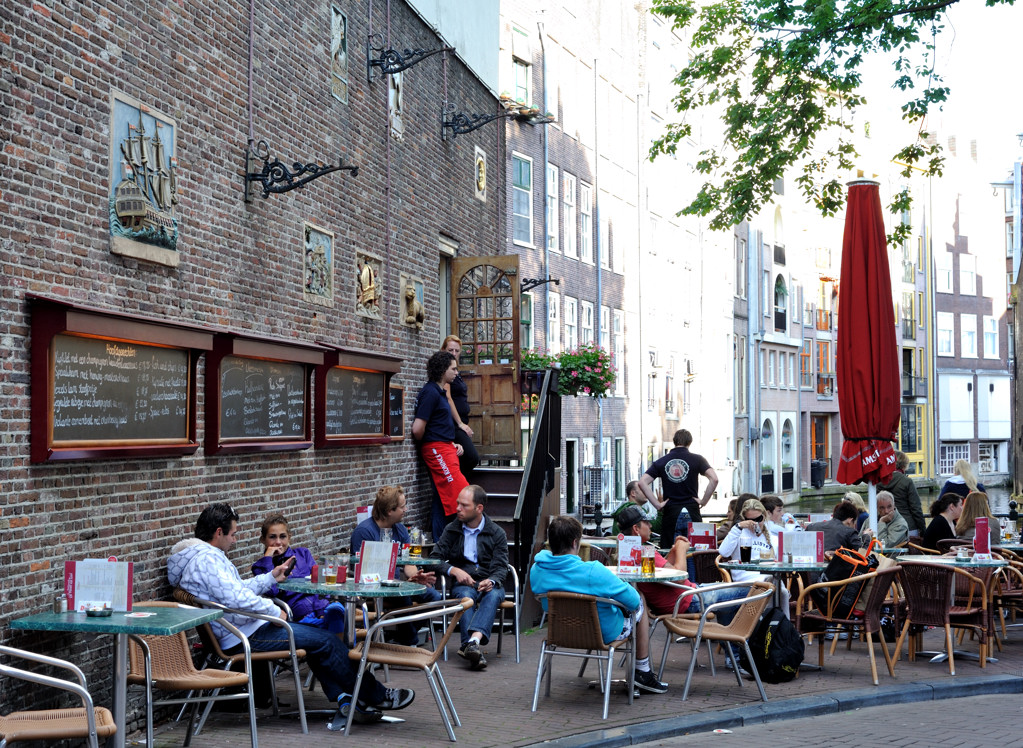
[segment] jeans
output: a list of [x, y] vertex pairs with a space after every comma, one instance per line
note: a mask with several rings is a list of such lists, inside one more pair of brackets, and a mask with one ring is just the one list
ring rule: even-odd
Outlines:
[[[333, 703], [343, 693], [351, 694], [354, 690], [357, 675], [348, 657], [348, 647], [342, 637], [321, 628], [296, 623], [292, 625], [296, 649], [306, 649], [306, 660], [321, 685], [326, 696]], [[284, 627], [267, 622], [248, 637], [252, 652], [287, 650], [289, 646], [287, 633]], [[375, 705], [386, 699], [386, 691], [370, 672], [365, 672], [358, 699], [371, 705]], [[241, 652], [241, 644], [231, 649], [229, 653]]]
[[[734, 587], [717, 590], [710, 590], [699, 595], [692, 595], [690, 605], [686, 612], [701, 613], [705, 608], [717, 603], [745, 598], [749, 593], [749, 588], [739, 587]], [[726, 625], [732, 621], [740, 606], [717, 609], [714, 614], [718, 623]]]
[[344, 634], [346, 625], [346, 613], [344, 604], [336, 602], [332, 602], [324, 609], [322, 617], [317, 617], [313, 612], [298, 622], [302, 624], [325, 629], [330, 632], [336, 634]]
[[[418, 646], [419, 642], [417, 624], [405, 623], [394, 626], [394, 640], [403, 645], [412, 646]], [[424, 592], [414, 598], [408, 597], [396, 599], [398, 607], [409, 607], [414, 600], [420, 603], [429, 603], [438, 601], [442, 599], [440, 591], [433, 587], [428, 586]]]
[[476, 603], [475, 607], [467, 611], [459, 621], [460, 629], [460, 640], [463, 645], [468, 641], [472, 632], [480, 632], [482, 636], [481, 643], [486, 645], [489, 641], [499, 604], [504, 601], [505, 594], [502, 587], [495, 587], [486, 593], [480, 593], [475, 587], [457, 584], [452, 588], [452, 596], [456, 601], [466, 597], [471, 599]]

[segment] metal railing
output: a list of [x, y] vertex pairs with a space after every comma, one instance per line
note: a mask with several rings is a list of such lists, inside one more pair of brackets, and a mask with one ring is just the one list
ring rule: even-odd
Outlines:
[[817, 378], [817, 394], [824, 397], [833, 397], [835, 393], [835, 375], [832, 373], [818, 373]]
[[926, 396], [927, 392], [927, 379], [924, 377], [916, 377], [906, 374], [902, 374], [902, 397], [919, 397]]
[[915, 320], [910, 318], [902, 318], [901, 322], [902, 324], [902, 336], [904, 340], [916, 340], [916, 332], [917, 328]]

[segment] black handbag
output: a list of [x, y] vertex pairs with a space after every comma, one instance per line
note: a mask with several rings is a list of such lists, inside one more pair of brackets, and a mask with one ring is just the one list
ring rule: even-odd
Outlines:
[[[835, 553], [819, 580], [821, 582], [845, 581], [876, 570], [879, 562], [874, 554], [865, 554], [840, 547]], [[864, 590], [864, 581], [852, 581], [843, 588], [825, 588], [814, 590], [812, 594], [816, 607], [831, 617], [840, 618], [850, 618]], [[842, 596], [836, 601], [834, 596], [838, 594]]]

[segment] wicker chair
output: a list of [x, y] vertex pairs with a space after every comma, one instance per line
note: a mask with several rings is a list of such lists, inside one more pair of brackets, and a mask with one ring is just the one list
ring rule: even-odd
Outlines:
[[[986, 667], [988, 634], [991, 626], [986, 589], [983, 581], [964, 570], [949, 566], [924, 562], [903, 561], [900, 565], [904, 582], [903, 587], [908, 600], [908, 612], [896, 646], [896, 661], [901, 651], [902, 643], [912, 625], [942, 627], [945, 631], [950, 675], [955, 675], [952, 627], [964, 628], [975, 632], [980, 640], [980, 668]], [[970, 607], [955, 605], [953, 594], [956, 579], [960, 576], [977, 586], [977, 593], [972, 600]], [[909, 642], [909, 661], [916, 659], [913, 638]]]
[[[540, 601], [546, 600], [548, 633], [541, 646], [531, 711], [537, 711], [541, 682], [546, 674], [546, 696], [550, 695], [552, 660], [554, 656], [582, 658], [583, 662], [579, 672], [580, 678], [589, 659], [597, 659], [600, 670], [600, 687], [603, 694], [603, 720], [608, 717], [610, 692], [615, 651], [626, 651], [630, 655], [626, 664], [628, 676], [627, 684], [628, 704], [632, 704], [634, 695], [635, 629], [638, 624], [633, 613], [616, 600], [568, 592], [553, 591], [536, 596]], [[602, 636], [597, 604], [605, 604], [619, 608], [625, 616], [633, 619], [629, 637], [604, 644]], [[561, 651], [563, 649], [585, 650], [585, 653]]]
[[512, 580], [512, 590], [506, 588], [505, 598], [498, 607], [500, 618], [498, 622], [497, 654], [501, 653], [503, 635], [506, 611], [511, 611], [515, 646], [515, 662], [520, 663], [520, 642], [519, 638], [520, 630], [519, 604], [521, 592], [517, 573], [513, 565], [508, 564], [508, 578], [504, 581]]
[[711, 584], [731, 580], [725, 579], [717, 562], [719, 555], [717, 550], [699, 550], [691, 553], [688, 560], [693, 563], [695, 575], [691, 581], [697, 584]]
[[98, 738], [114, 735], [117, 729], [110, 711], [103, 707], [95, 707], [87, 687], [85, 676], [79, 668], [66, 661], [7, 646], [0, 646], [0, 653], [22, 660], [27, 660], [70, 671], [78, 683], [26, 670], [10, 665], [0, 664], [0, 673], [13, 678], [70, 692], [81, 699], [82, 707], [14, 712], [0, 717], [0, 748], [15, 742], [44, 740], [49, 742], [66, 739], [87, 739], [91, 748], [98, 748]]
[[[143, 686], [146, 690], [147, 746], [153, 746], [153, 706], [194, 704], [185, 737], [184, 746], [190, 744], [194, 719], [200, 704], [216, 701], [248, 699], [249, 705], [251, 747], [258, 748], [251, 676], [251, 660], [248, 642], [238, 629], [226, 621], [220, 623], [242, 640], [246, 667], [244, 673], [207, 668], [200, 670], [195, 667], [190, 644], [184, 632], [169, 636], [144, 636], [130, 635], [128, 684]], [[153, 702], [153, 687], [167, 692], [188, 691], [189, 695], [182, 698], [163, 699]], [[135, 608], [158, 607], [183, 607], [180, 603], [150, 601], [135, 603]], [[221, 688], [244, 687], [243, 692], [220, 694]], [[212, 692], [204, 697], [203, 692]]]
[[[220, 609], [227, 613], [231, 613], [268, 621], [272, 625], [283, 626], [287, 630], [290, 646], [289, 650], [251, 652], [248, 659], [245, 653], [227, 654], [222, 650], [210, 624], [204, 624], [197, 629], [204, 650], [208, 658], [214, 658], [224, 663], [223, 669], [229, 671], [238, 663], [266, 663], [285, 662], [290, 666], [294, 678], [298, 713], [303, 733], [308, 734], [302, 682], [299, 670], [299, 661], [305, 657], [305, 649], [296, 649], [293, 634], [290, 625], [278, 618], [229, 608], [214, 602], [203, 600], [180, 588], [176, 588], [173, 593], [175, 600], [189, 606]], [[277, 717], [280, 713], [275, 684], [275, 680], [272, 676], [270, 680], [273, 697], [273, 714]], [[194, 733], [200, 732], [212, 708], [210, 701]]]
[[[754, 583], [745, 582], [727, 583], [729, 587], [750, 587], [747, 597], [705, 606], [699, 619], [680, 617], [665, 620], [664, 624], [670, 633], [690, 640], [693, 656], [691, 657], [682, 699], [687, 699], [696, 663], [696, 655], [703, 640], [741, 644], [744, 648], [762, 700], [768, 700], [754, 662], [748, 641], [754, 632], [765, 608], [771, 603], [774, 587], [771, 583], [759, 581]], [[716, 611], [731, 607], [739, 607], [733, 618], [727, 625], [709, 619]], [[663, 673], [669, 647], [675, 637], [668, 635], [666, 639], [659, 672]], [[739, 686], [744, 686], [737, 667], [735, 673]], [[701, 589], [695, 589], [693, 594], [698, 594]]]
[[945, 554], [962, 546], [971, 547], [974, 545], [972, 540], [957, 538], [953, 538], [951, 539], [945, 539], [937, 541], [938, 553]]
[[730, 559], [719, 555], [714, 558], [715, 567], [717, 567], [720, 579], [723, 582], [728, 583], [732, 582], [731, 572], [721, 567], [721, 563], [732, 560]]
[[[453, 632], [457, 629], [460, 619], [465, 612], [473, 607], [473, 601], [469, 598], [464, 598], [460, 601], [443, 600], [389, 612], [380, 618], [369, 630], [366, 638], [349, 651], [349, 658], [359, 662], [358, 671], [354, 693], [359, 693], [364, 675], [370, 665], [376, 664], [417, 668], [423, 671], [435, 699], [450, 740], [456, 742], [453, 726], [462, 726], [439, 667], [438, 660]], [[383, 642], [378, 635], [384, 626], [432, 620], [442, 615], [447, 621], [442, 638], [436, 647], [431, 651], [416, 647]], [[355, 712], [353, 708], [349, 714], [345, 729], [345, 735], [350, 735]]]
[[[858, 628], [866, 634], [873, 684], [879, 685], [876, 662], [873, 649], [873, 635], [878, 634], [889, 673], [894, 678], [894, 665], [880, 625], [880, 608], [888, 597], [892, 585], [898, 578], [901, 568], [894, 566], [889, 568], [854, 577], [850, 579], [812, 584], [802, 590], [796, 603], [795, 624], [800, 633], [816, 635], [818, 640], [818, 665], [823, 669], [824, 661], [824, 634], [828, 629], [845, 628], [851, 633]], [[841, 617], [835, 615], [835, 610], [848, 584], [854, 582], [871, 583], [865, 595], [861, 595], [862, 615]], [[824, 605], [810, 610], [810, 606], [816, 604], [813, 596], [815, 591], [824, 591]], [[838, 639], [832, 641], [831, 653], [833, 655]], [[850, 636], [849, 643], [850, 649], [852, 641]]]
[[940, 555], [940, 551], [926, 547], [908, 540], [907, 546], [918, 554], [929, 555]]

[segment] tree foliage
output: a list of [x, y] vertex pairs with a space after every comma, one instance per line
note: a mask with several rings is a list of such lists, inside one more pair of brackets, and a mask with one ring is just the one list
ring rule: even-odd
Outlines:
[[[710, 216], [710, 227], [723, 230], [751, 217], [773, 198], [773, 184], [796, 166], [796, 182], [804, 197], [824, 215], [833, 215], [844, 205], [845, 193], [840, 174], [852, 168], [856, 157], [851, 116], [865, 101], [860, 91], [863, 61], [873, 54], [889, 54], [894, 64], [893, 87], [907, 94], [901, 118], [917, 126], [915, 139], [892, 156], [908, 179], [913, 171], [940, 176], [943, 162], [940, 146], [929, 142], [923, 127], [929, 109], [944, 102], [950, 92], [933, 66], [935, 37], [943, 27], [945, 10], [959, 0], [927, 2], [908, 0], [705, 0], [653, 0], [653, 12], [670, 20], [676, 29], [690, 29], [692, 59], [673, 80], [679, 89], [672, 102], [681, 115], [651, 147], [651, 157], [675, 153], [680, 142], [692, 135], [691, 113], [704, 108], [720, 114], [724, 126], [723, 141], [702, 151], [695, 168], [707, 178], [695, 198], [680, 214]], [[908, 189], [895, 196], [890, 208], [897, 213], [911, 205]], [[911, 228], [898, 221], [891, 241], [901, 241]], [[985, 0], [988, 6], [1014, 0]]]

